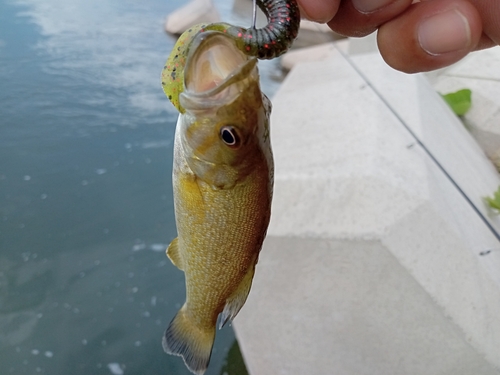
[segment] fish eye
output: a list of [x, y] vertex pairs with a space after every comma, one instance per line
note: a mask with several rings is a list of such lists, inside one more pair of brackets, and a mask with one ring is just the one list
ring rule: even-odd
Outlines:
[[234, 148], [239, 146], [240, 142], [240, 139], [235, 128], [232, 126], [222, 126], [220, 130], [220, 136], [223, 142], [227, 145]]

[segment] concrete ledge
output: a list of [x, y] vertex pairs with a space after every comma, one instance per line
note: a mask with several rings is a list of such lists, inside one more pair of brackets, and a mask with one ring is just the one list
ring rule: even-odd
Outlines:
[[178, 9], [166, 17], [165, 24], [165, 31], [172, 34], [181, 34], [190, 27], [197, 24], [205, 22], [206, 23], [214, 23], [220, 21], [220, 17], [216, 9], [211, 0], [193, 0], [184, 6]]
[[500, 216], [493, 214], [484, 203], [483, 197], [491, 195], [500, 185], [499, 175], [483, 150], [434, 89], [424, 75], [406, 75], [389, 68], [377, 53], [356, 53], [348, 55], [349, 61], [362, 76], [384, 103], [400, 120], [401, 124], [408, 129], [425, 148], [471, 201], [474, 207], [496, 231], [500, 234]]
[[430, 75], [430, 79], [434, 88], [443, 94], [468, 87], [472, 92], [472, 106], [470, 110], [464, 117], [464, 121], [471, 133], [488, 156], [500, 168], [500, 71], [498, 67], [500, 63], [500, 46], [486, 50], [472, 53], [459, 63]]
[[[325, 61], [299, 64], [293, 70], [273, 100], [272, 135], [276, 166], [276, 183], [272, 220], [248, 301], [233, 324], [250, 374], [427, 374], [500, 374], [500, 251], [485, 256], [478, 255], [483, 249], [500, 248], [497, 236], [484, 212], [473, 205], [481, 196], [469, 196], [500, 182], [494, 169], [457, 120], [422, 76], [406, 76], [380, 64], [381, 60], [377, 54], [348, 54], [340, 47]], [[468, 159], [463, 170], [479, 170], [483, 178], [469, 183], [459, 170], [464, 153]], [[428, 153], [439, 146], [435, 154]]]
[[294, 42], [292, 49], [294, 50], [334, 41], [344, 38], [344, 37], [340, 35], [335, 33], [325, 24], [321, 24], [303, 19], [302, 18], [299, 31], [297, 38]]
[[281, 59], [281, 65], [284, 69], [289, 71], [299, 63], [310, 62], [316, 62], [326, 60], [332, 57], [338, 52], [335, 47], [333, 43], [325, 43], [310, 47], [305, 48], [295, 49], [285, 54]]

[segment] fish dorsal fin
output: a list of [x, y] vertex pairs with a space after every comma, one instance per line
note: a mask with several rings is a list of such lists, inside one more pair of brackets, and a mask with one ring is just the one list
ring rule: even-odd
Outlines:
[[244, 304], [249, 294], [254, 274], [256, 261], [253, 261], [246, 274], [236, 289], [226, 301], [221, 317], [219, 328], [220, 330], [228, 321], [232, 321], [236, 316]]
[[183, 263], [181, 255], [179, 250], [178, 243], [178, 237], [174, 239], [173, 239], [166, 251], [166, 253], [168, 257], [175, 266], [181, 270], [183, 270]]

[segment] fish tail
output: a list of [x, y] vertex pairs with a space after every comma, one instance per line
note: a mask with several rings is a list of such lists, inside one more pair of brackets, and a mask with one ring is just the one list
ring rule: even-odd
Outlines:
[[208, 366], [215, 336], [215, 326], [208, 328], [199, 327], [188, 315], [186, 305], [184, 305], [171, 322], [165, 332], [162, 343], [164, 351], [169, 354], [181, 356], [189, 370], [195, 374], [200, 375], [204, 374]]

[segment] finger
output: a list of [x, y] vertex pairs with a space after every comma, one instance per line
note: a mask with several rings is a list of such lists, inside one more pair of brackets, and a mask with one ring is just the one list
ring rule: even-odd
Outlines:
[[466, 0], [434, 0], [417, 3], [411, 6], [405, 13], [381, 26], [377, 35], [379, 49], [385, 61], [393, 68], [409, 73], [433, 70], [449, 65], [461, 59], [477, 47], [482, 35], [481, 19], [475, 7]]
[[481, 17], [483, 26], [483, 32], [491, 41], [492, 39], [494, 45], [500, 45], [500, 5], [498, 0], [469, 0], [475, 7], [478, 11]]
[[341, 0], [297, 0], [301, 13], [302, 17], [313, 21], [321, 23], [325, 23], [331, 20], [336, 14]]
[[404, 12], [411, 4], [413, 0], [343, 0], [334, 18], [328, 24], [330, 28], [341, 35], [357, 37], [365, 36], [375, 31], [379, 26]]

